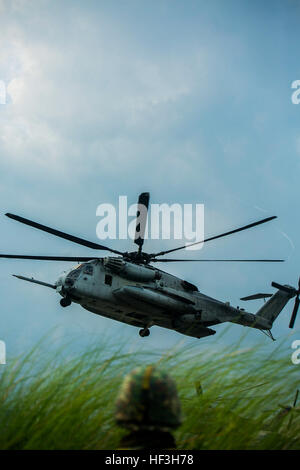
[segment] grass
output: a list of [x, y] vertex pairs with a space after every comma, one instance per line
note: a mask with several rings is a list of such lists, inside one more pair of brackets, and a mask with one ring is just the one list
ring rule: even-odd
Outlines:
[[45, 353], [45, 348], [40, 344], [24, 358], [16, 360], [0, 369], [0, 449], [118, 449], [118, 444], [124, 432], [114, 424], [114, 404], [119, 387], [126, 373], [141, 363], [156, 364], [167, 371], [176, 381], [182, 407], [183, 423], [175, 433], [178, 449], [300, 449], [300, 415], [297, 407], [282, 416], [280, 405], [292, 405], [296, 391], [299, 387], [299, 366], [291, 364], [290, 357], [284, 357], [280, 348], [274, 349], [272, 356], [266, 354], [261, 347], [250, 349], [243, 348], [243, 341], [233, 347], [224, 348], [215, 352], [209, 342], [189, 348], [179, 347], [163, 355], [151, 353], [129, 353], [122, 344], [117, 351], [104, 342], [100, 345], [78, 356], [68, 356], [63, 349], [56, 353]]

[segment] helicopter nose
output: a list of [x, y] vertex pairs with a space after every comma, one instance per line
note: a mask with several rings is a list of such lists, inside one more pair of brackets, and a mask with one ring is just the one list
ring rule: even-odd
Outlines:
[[69, 278], [68, 277], [65, 273], [58, 278], [56, 285], [57, 286], [57, 290], [61, 293], [65, 293], [70, 290], [73, 286], [74, 284], [74, 280]]
[[64, 275], [60, 275], [57, 280], [56, 283], [56, 287], [59, 292], [63, 286], [64, 280], [65, 275], [64, 277]]
[[75, 280], [67, 277], [64, 281], [62, 290], [65, 295], [71, 295], [74, 293], [75, 289], [74, 284], [75, 284]]

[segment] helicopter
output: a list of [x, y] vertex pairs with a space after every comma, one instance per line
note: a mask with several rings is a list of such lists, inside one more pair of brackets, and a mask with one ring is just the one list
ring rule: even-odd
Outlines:
[[[131, 252], [122, 252], [88, 240], [74, 236], [11, 213], [4, 214], [9, 218], [29, 226], [94, 250], [107, 251], [117, 256], [98, 257], [94, 256], [43, 256], [0, 254], [0, 258], [58, 261], [67, 261], [81, 263], [60, 275], [54, 284], [19, 275], [13, 275], [17, 278], [53, 289], [61, 296], [60, 305], [65, 308], [76, 302], [89, 312], [139, 328], [139, 336], [144, 337], [149, 336], [151, 327], [155, 325], [192, 337], [199, 338], [210, 336], [217, 332], [209, 327], [228, 322], [260, 330], [274, 339], [271, 332], [272, 325], [284, 307], [291, 298], [296, 298], [289, 327], [293, 328], [299, 307], [300, 279], [298, 289], [273, 282], [272, 284], [277, 290], [273, 295], [262, 293], [252, 295], [241, 299], [245, 301], [260, 298], [270, 297], [258, 311], [254, 314], [203, 294], [194, 284], [166, 272], [156, 267], [154, 263], [187, 262], [281, 262], [285, 260], [267, 259], [183, 259], [164, 258], [164, 255], [201, 243], [205, 243], [246, 230], [273, 220], [276, 216], [269, 217], [229, 231], [183, 246], [155, 253], [147, 253], [143, 251], [144, 237], [150, 197], [150, 193], [142, 192], [138, 199], [136, 226], [134, 242], [139, 249]], [[138, 217], [143, 213], [143, 218]]]

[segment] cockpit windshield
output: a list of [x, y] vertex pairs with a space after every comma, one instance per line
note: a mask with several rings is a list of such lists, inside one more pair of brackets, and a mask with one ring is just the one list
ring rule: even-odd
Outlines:
[[69, 273], [67, 276], [68, 279], [72, 279], [74, 280], [78, 278], [82, 270], [82, 266], [80, 264], [79, 266], [75, 268], [71, 271]]
[[75, 280], [77, 280], [82, 272], [83, 274], [88, 275], [93, 275], [93, 266], [90, 264], [80, 264], [70, 271], [67, 276], [66, 279], [67, 284], [73, 284]]

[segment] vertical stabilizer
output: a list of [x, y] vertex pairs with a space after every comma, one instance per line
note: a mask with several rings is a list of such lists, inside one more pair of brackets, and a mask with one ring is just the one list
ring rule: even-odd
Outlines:
[[295, 296], [295, 289], [289, 286], [283, 286], [287, 289], [283, 290], [279, 290], [259, 309], [256, 315], [259, 319], [259, 317], [263, 318], [269, 322], [271, 328], [273, 323], [288, 302], [291, 298]]

